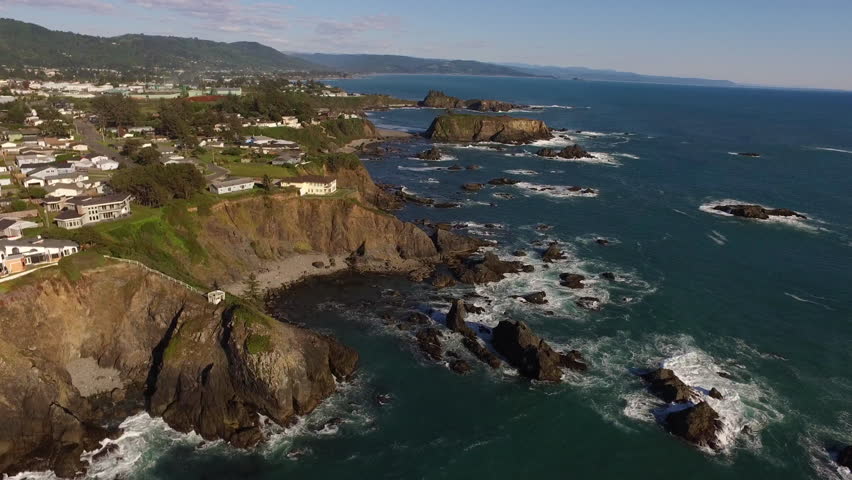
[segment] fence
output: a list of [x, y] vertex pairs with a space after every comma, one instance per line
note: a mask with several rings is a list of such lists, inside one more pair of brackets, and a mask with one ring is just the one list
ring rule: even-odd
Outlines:
[[135, 260], [127, 259], [105, 255], [104, 256], [105, 258], [135, 265], [140, 267], [151, 273], [158, 275], [163, 278], [177, 284], [198, 294], [206, 297], [206, 292], [203, 291], [187, 283], [167, 275], [155, 269], [149, 267], [143, 263]]

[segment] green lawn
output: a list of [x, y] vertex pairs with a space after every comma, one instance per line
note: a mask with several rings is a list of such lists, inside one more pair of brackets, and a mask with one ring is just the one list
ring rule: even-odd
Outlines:
[[289, 166], [278, 166], [262, 163], [244, 163], [235, 162], [222, 165], [230, 171], [232, 175], [240, 177], [245, 177], [262, 178], [265, 174], [274, 179], [295, 176], [299, 173], [295, 167]]

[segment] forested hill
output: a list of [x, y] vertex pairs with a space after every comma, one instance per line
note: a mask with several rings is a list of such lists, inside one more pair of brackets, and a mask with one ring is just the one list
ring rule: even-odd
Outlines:
[[131, 68], [161, 68], [193, 70], [311, 71], [329, 71], [327, 67], [320, 66], [255, 42], [242, 42], [228, 43], [188, 38], [144, 35], [126, 35], [108, 38], [55, 31], [33, 24], [10, 19], [0, 19], [0, 64], [8, 66], [36, 66], [62, 68], [69, 67], [126, 69]]
[[293, 55], [316, 64], [322, 65], [329, 69], [343, 72], [363, 74], [374, 73], [397, 74], [453, 74], [530, 77], [536, 74], [521, 71], [510, 67], [488, 63], [466, 60], [451, 60], [422, 58], [394, 55], [352, 54], [295, 53]]

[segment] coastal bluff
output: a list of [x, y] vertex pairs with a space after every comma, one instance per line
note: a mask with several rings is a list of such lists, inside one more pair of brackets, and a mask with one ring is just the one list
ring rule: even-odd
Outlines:
[[222, 439], [241, 448], [263, 441], [260, 414], [281, 425], [311, 411], [336, 390], [336, 383], [348, 379], [357, 368], [358, 353], [330, 337], [277, 321], [237, 303], [209, 304], [204, 296], [140, 266], [101, 258], [101, 264], [78, 275], [67, 275], [60, 267], [0, 295], [0, 327], [6, 333], [0, 343], [0, 415], [5, 425], [0, 431], [0, 472], [6, 474], [51, 469], [60, 477], [74, 477], [85, 469], [80, 453], [100, 449], [100, 441], [119, 433], [116, 426], [128, 416], [144, 411], [182, 432], [194, 431], [207, 440]]
[[551, 139], [553, 136], [550, 129], [543, 121], [539, 120], [506, 116], [493, 116], [470, 114], [447, 114], [436, 117], [424, 135], [433, 141], [448, 142], [495, 142], [511, 144], [519, 144], [528, 143], [538, 140]]

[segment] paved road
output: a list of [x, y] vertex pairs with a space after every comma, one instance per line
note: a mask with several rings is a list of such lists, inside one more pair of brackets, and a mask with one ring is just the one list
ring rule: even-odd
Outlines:
[[220, 180], [224, 179], [230, 175], [230, 171], [225, 168], [211, 163], [206, 165], [206, 168], [211, 172], [205, 175], [205, 180], [209, 183]]
[[102, 137], [95, 127], [89, 122], [83, 119], [75, 119], [74, 123], [82, 137], [83, 142], [89, 147], [89, 151], [98, 155], [106, 156], [128, 166], [132, 164], [130, 160], [121, 155], [118, 151], [101, 143]]

